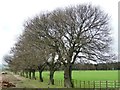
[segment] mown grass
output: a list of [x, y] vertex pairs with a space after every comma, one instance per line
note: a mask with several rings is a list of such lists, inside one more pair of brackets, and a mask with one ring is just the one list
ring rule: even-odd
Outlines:
[[[78, 70], [74, 71], [76, 70], [72, 71], [72, 79], [75, 80], [90, 81], [101, 81], [110, 80], [111, 81], [118, 80], [118, 71], [116, 70], [103, 70], [97, 71], [93, 70], [89, 71], [91, 70], [83, 71], [82, 70], [80, 71], [81, 70], [76, 71]], [[54, 79], [57, 80], [64, 80], [64, 72], [62, 71], [56, 71], [54, 75]], [[43, 74], [43, 78], [45, 79], [49, 79], [49, 71], [44, 71]], [[36, 77], [39, 77], [39, 72], [36, 72]]]
[[[93, 88], [94, 86], [94, 82], [96, 85], [96, 87], [100, 87], [100, 82], [102, 82], [101, 88], [102, 87], [106, 87], [106, 81], [110, 82], [108, 83], [108, 87], [115, 87], [114, 82], [118, 80], [118, 71], [116, 70], [99, 70], [101, 71], [89, 70], [85, 71], [79, 70], [74, 71], [76, 70], [72, 71], [72, 77], [75, 87], [82, 87], [88, 88], [89, 87]], [[56, 71], [54, 75], [55, 85], [61, 86], [64, 87], [64, 72], [62, 71]], [[45, 71], [44, 70], [43, 75], [44, 82], [49, 82], [49, 71]], [[38, 80], [39, 72], [36, 72], [36, 76]], [[84, 80], [85, 82], [87, 84], [84, 84]], [[80, 85], [81, 83], [81, 86]]]

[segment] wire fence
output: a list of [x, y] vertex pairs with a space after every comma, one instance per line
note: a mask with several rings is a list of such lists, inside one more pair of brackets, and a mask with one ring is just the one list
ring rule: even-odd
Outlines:
[[[73, 83], [75, 88], [120, 88], [120, 82], [118, 81], [84, 81], [76, 80], [72, 80]], [[64, 86], [64, 80], [55, 80], [55, 84], [60, 86]]]
[[[74, 84], [74, 88], [92, 88], [96, 89], [97, 88], [101, 89], [105, 88], [106, 89], [113, 88], [118, 90], [119, 87], [119, 90], [120, 90], [120, 81], [118, 80], [112, 81], [106, 80], [108, 81], [86, 81], [76, 80], [72, 80], [73, 84]], [[54, 84], [60, 86], [64, 87], [64, 80], [58, 80], [54, 79]], [[49, 82], [49, 78], [43, 78], [44, 80], [44, 82]], [[36, 77], [38, 81], [38, 79], [40, 78]]]

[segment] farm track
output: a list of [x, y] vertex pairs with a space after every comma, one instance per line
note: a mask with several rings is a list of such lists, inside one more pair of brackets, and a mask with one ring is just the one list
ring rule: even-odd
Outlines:
[[[13, 90], [16, 88], [22, 88], [20, 89], [25, 88], [61, 88], [61, 86], [52, 85], [48, 85], [47, 81], [46, 83], [40, 82], [38, 81], [40, 80], [27, 79], [29, 78], [22, 77], [18, 75], [13, 74], [10, 72], [7, 73], [9, 74], [1, 74], [0, 72], [0, 90], [3, 89], [7, 90], [6, 89], [6, 88], [10, 88], [10, 90], [14, 89]], [[8, 82], [13, 84], [14, 85], [16, 86], [14, 87], [3, 87], [2, 83], [4, 80], [6, 86], [6, 81], [8, 84]]]
[[8, 74], [1, 74], [0, 72], [0, 90], [3, 88], [28, 88], [26, 87], [34, 88], [34, 86], [33, 85], [29, 85], [29, 83], [27, 84], [28, 83], [24, 84], [24, 81], [26, 81], [26, 78], [22, 77], [18, 75], [15, 75], [10, 72], [6, 73]]
[[0, 74], [0, 87], [3, 88], [16, 88], [21, 80], [21, 79], [16, 76], [16, 77], [10, 73], [8, 71], [8, 74]]

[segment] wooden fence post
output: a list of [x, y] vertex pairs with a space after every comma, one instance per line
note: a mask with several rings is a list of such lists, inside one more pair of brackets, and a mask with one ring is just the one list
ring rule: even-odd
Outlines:
[[62, 84], [62, 79], [61, 82], [61, 87], [63, 83]]
[[106, 89], [108, 89], [108, 81], [106, 81]]
[[75, 82], [76, 84], [76, 88], [77, 86], [77, 80]]
[[101, 80], [100, 82], [100, 90], [101, 90]]
[[114, 86], [116, 89], [116, 81], [114, 81]]
[[88, 88], [90, 88], [90, 81], [88, 81]]
[[79, 81], [80, 83], [80, 89], [81, 87], [81, 80]]
[[95, 81], [93, 81], [94, 88], [95, 90]]
[[58, 81], [58, 86], [59, 84], [59, 79]]
[[85, 80], [84, 82], [84, 89], [85, 87]]

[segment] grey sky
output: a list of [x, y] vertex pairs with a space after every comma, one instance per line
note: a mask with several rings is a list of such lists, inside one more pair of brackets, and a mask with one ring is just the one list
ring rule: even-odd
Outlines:
[[105, 1], [99, 0], [0, 0], [0, 63], [2, 63], [2, 59], [4, 55], [8, 53], [10, 49], [14, 44], [16, 42], [17, 38], [22, 32], [23, 28], [22, 26], [25, 20], [32, 17], [41, 12], [54, 10], [54, 9], [71, 5], [73, 5], [85, 3], [89, 3], [93, 5], [100, 6], [101, 8], [102, 9], [111, 16], [112, 33], [113, 33], [114, 40], [114, 44], [113, 46], [116, 52], [117, 52], [118, 44], [117, 46], [118, 40], [118, 1], [120, 0], [103, 0]]

